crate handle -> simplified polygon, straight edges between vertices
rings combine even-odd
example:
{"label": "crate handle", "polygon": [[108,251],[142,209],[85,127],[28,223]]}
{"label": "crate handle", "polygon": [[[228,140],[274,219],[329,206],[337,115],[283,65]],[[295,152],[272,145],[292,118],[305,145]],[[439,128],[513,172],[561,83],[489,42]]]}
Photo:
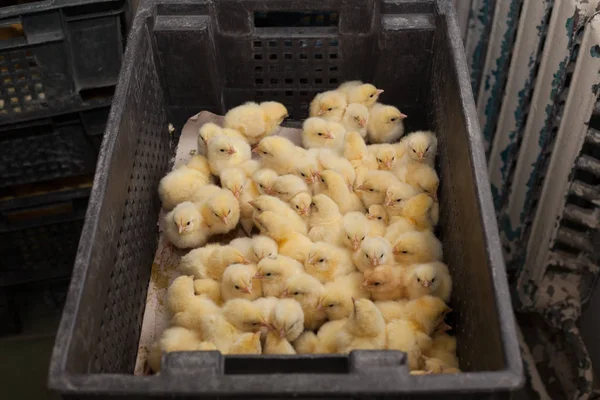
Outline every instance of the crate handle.
{"label": "crate handle", "polygon": [[36,220],[43,218],[62,216],[71,215],[75,213],[73,202],[69,201],[46,205],[2,212],[2,219],[7,222],[9,226],[25,224],[29,221]]}
{"label": "crate handle", "polygon": [[266,355],[256,356],[223,356],[219,351],[185,352],[174,352],[162,355],[161,374],[165,376],[187,374],[194,376],[211,375],[233,375],[284,374],[318,373],[327,374],[365,374],[386,369],[402,369],[408,374],[405,353],[391,350],[379,351],[366,351],[360,350],[351,352],[348,356],[342,355],[298,355],[293,358],[286,356],[270,356]]}
{"label": "crate handle", "polygon": [[255,28],[290,27],[333,27],[338,28],[339,20],[339,11],[333,11],[255,11],[253,14],[253,20]]}

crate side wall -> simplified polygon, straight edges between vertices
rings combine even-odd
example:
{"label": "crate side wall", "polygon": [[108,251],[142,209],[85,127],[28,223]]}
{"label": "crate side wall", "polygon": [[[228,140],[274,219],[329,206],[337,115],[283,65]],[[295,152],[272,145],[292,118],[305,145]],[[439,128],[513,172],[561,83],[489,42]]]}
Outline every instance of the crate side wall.
{"label": "crate side wall", "polygon": [[458,341],[458,356],[461,362],[461,369],[468,371],[487,371],[505,368],[504,351],[500,335],[500,327],[490,262],[486,249],[488,245],[483,227],[482,213],[475,187],[469,132],[463,104],[458,97],[460,92],[457,73],[450,49],[445,20],[439,16],[434,42],[434,52],[431,72],[430,112],[434,129],[438,135],[438,171],[440,180],[439,197],[441,207],[440,218],[440,238],[443,242],[444,256],[453,278],[453,288],[451,304],[454,310],[452,316]]}
{"label": "crate side wall", "polygon": [[157,220],[161,206],[156,193],[158,182],[168,169],[170,152],[170,135],[167,128],[166,110],[153,56],[150,37],[144,24],[138,33],[131,36],[135,41],[123,70],[120,85],[126,86],[122,96],[113,105],[105,139],[102,146],[95,188],[91,200],[95,205],[96,214],[88,214],[86,224],[91,226],[91,237],[82,237],[82,241],[92,241],[89,259],[78,257],[76,264],[88,263],[78,307],[74,333],[66,369],[78,373],[131,373],[135,361],[152,262],[157,243]]}

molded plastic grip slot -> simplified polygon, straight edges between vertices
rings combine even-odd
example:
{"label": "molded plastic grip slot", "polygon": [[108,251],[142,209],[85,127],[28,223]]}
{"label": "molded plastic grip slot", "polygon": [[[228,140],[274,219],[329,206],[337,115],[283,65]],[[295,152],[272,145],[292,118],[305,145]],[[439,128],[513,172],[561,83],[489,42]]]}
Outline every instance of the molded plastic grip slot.
{"label": "molded plastic grip slot", "polygon": [[214,375],[254,375],[277,374],[371,374],[375,371],[382,371],[388,369],[407,369],[405,353],[397,351],[382,351],[360,350],[351,352],[348,356],[340,355],[297,355],[292,358],[288,356],[265,355],[259,356],[223,356],[219,351],[197,352],[174,352],[163,355],[161,374],[172,375],[188,374],[193,375],[203,374]]}
{"label": "molded plastic grip slot", "polygon": [[257,12],[254,13],[254,26],[257,28],[284,27],[338,27],[339,19],[339,13],[335,11],[317,11],[295,12],[278,11],[268,12]]}

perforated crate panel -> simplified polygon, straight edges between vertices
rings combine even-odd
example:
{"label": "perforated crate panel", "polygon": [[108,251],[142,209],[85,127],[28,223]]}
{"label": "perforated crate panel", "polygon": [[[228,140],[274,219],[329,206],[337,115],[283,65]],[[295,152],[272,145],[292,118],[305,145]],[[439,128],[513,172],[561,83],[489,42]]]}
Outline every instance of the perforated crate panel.
{"label": "perforated crate panel", "polygon": [[0,154],[0,188],[55,179],[89,174],[93,174],[96,161],[96,152],[90,139],[86,137],[85,127],[82,123],[78,114],[70,114],[48,119],[39,120],[4,127],[0,128],[0,146],[2,150]]}
{"label": "perforated crate panel", "polygon": [[32,52],[27,50],[18,50],[0,55],[0,116],[37,110],[47,107],[45,89],[39,68]]}
{"label": "perforated crate panel", "polygon": [[114,227],[116,245],[106,298],[101,315],[100,329],[92,334],[97,344],[90,367],[93,372],[128,372],[133,370],[153,257],[157,243],[158,233],[156,217],[160,208],[160,202],[156,194],[158,183],[169,163],[170,155],[170,141],[164,109],[161,108],[161,94],[156,75],[153,68],[151,53],[145,53],[144,58],[140,61],[143,67],[130,88],[129,94],[132,98],[124,112],[124,125],[132,134],[132,154],[122,164],[123,170],[119,172],[127,181],[127,190],[119,200],[118,210],[122,210]]}

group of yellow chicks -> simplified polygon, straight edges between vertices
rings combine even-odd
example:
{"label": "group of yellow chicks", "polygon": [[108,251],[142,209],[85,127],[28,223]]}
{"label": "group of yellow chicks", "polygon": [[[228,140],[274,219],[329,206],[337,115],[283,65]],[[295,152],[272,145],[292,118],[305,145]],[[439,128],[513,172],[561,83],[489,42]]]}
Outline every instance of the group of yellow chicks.
{"label": "group of yellow chicks", "polygon": [[[303,123],[301,148],[283,136],[274,135],[287,115],[287,109],[278,102],[248,103],[229,110],[221,127],[209,122],[200,128],[197,153],[188,164],[174,170],[161,180],[158,190],[164,209],[169,211],[162,222],[162,231],[176,248],[192,249],[180,259],[179,274],[168,289],[166,302],[173,319],[149,352],[149,367],[159,372],[161,353],[175,351],[218,350],[225,354],[296,354],[347,353],[356,349],[393,349],[407,352],[410,371],[417,374],[459,372],[455,338],[445,333],[451,328],[444,322],[453,283],[447,267],[442,261],[442,245],[433,232],[438,220],[437,188],[440,181],[434,167],[438,141],[431,131],[417,131],[402,137],[404,115],[395,107],[377,102],[382,91],[369,83],[354,81],[341,85],[338,89],[318,94],[310,104],[310,117]],[[240,226],[248,234],[224,244],[206,242],[211,236],[228,233]],[[261,233],[251,236],[255,226]],[[217,176],[221,186],[214,185]]]}

